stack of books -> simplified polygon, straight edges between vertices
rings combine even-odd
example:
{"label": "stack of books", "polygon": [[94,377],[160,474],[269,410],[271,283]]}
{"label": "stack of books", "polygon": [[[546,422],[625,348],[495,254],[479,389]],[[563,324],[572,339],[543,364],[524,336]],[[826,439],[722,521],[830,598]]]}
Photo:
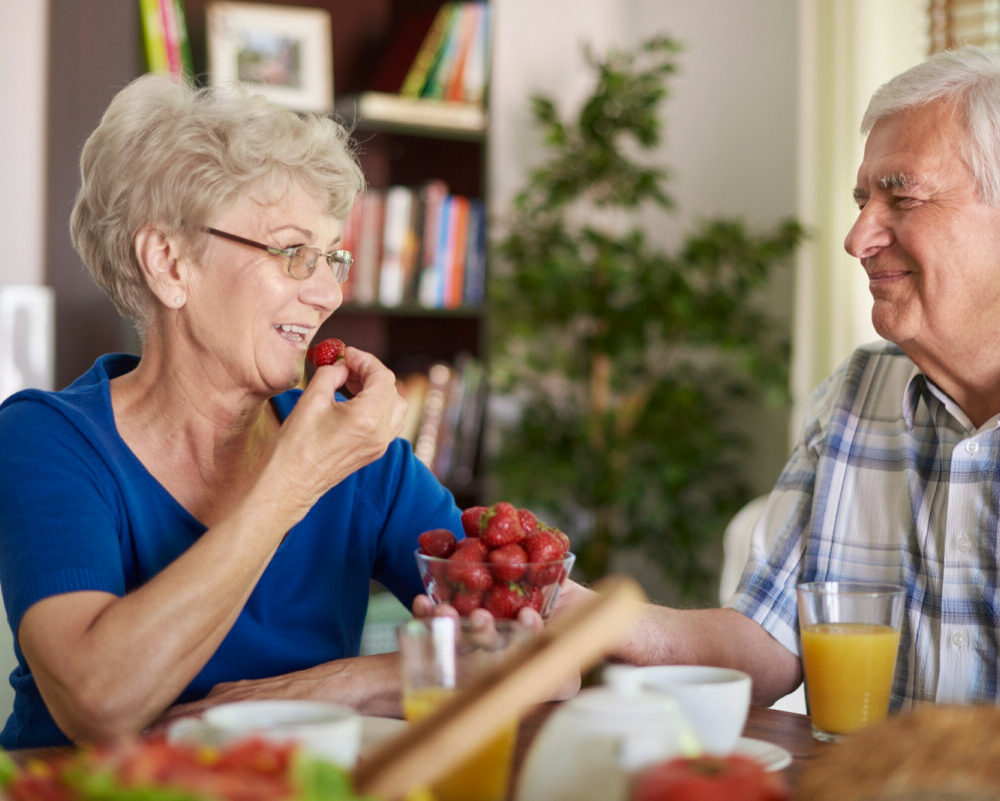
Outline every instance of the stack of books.
{"label": "stack of books", "polygon": [[432,180],[420,187],[392,186],[385,189],[371,188],[356,203],[344,227],[344,244],[356,256],[350,279],[344,286],[345,301],[360,306],[395,307],[413,305],[433,309],[451,309],[481,306],[485,293],[486,246],[486,223],[484,206],[481,200],[451,193],[443,180]]}
{"label": "stack of books", "polygon": [[[382,68],[373,81],[374,90],[348,97],[338,103],[338,111],[346,117],[375,122],[434,127],[479,133],[486,129],[485,99],[488,81],[490,57],[490,10],[485,0],[456,1],[443,3],[429,21],[416,14],[409,18],[387,50]],[[408,65],[400,79],[401,64]],[[419,46],[414,55],[412,48],[417,41]]]}
{"label": "stack of books", "polygon": [[182,0],[140,0],[139,4],[147,66],[149,72],[163,72],[178,76],[192,77],[193,73],[191,55]]}
{"label": "stack of books", "polygon": [[439,362],[433,364],[426,373],[419,372],[397,379],[398,390],[408,401],[407,417],[402,434],[411,444],[418,459],[430,468],[442,483],[456,490],[467,486],[473,481],[481,436],[486,398],[486,374],[482,363],[467,353],[461,353],[453,363]]}

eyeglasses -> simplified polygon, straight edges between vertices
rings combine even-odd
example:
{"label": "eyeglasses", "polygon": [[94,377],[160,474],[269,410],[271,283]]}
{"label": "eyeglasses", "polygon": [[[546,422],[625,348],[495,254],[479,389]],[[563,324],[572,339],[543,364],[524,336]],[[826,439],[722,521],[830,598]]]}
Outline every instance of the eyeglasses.
{"label": "eyeglasses", "polygon": [[320,258],[324,258],[331,269],[337,282],[342,283],[347,280],[354,258],[350,251],[341,249],[325,253],[318,247],[302,245],[285,248],[274,247],[210,227],[202,227],[201,230],[210,234],[265,251],[270,254],[287,258],[286,270],[290,276],[302,280],[309,278],[314,272]]}

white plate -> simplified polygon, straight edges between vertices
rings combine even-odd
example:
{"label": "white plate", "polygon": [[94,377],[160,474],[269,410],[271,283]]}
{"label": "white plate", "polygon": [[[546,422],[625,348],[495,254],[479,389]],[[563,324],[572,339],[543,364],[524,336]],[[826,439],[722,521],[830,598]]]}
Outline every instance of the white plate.
{"label": "white plate", "polygon": [[[383,742],[406,726],[406,722],[400,719],[361,715],[361,733],[360,756],[365,756]],[[186,717],[173,722],[168,728],[166,734],[168,741],[188,743],[213,745],[217,744],[202,721],[195,717]]]}
{"label": "white plate", "polygon": [[792,760],[791,754],[785,749],[769,742],[752,738],[741,737],[737,743],[733,752],[753,759],[759,762],[769,771],[775,771],[780,770],[788,766]]}

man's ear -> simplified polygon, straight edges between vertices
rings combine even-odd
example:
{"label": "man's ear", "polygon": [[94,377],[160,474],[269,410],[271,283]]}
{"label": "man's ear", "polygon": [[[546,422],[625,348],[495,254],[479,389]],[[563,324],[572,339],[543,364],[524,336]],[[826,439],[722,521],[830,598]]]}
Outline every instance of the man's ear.
{"label": "man's ear", "polygon": [[180,308],[187,302],[187,265],[181,258],[176,243],[177,239],[156,226],[150,224],[144,226],[136,233],[133,243],[136,257],[150,290],[168,308]]}

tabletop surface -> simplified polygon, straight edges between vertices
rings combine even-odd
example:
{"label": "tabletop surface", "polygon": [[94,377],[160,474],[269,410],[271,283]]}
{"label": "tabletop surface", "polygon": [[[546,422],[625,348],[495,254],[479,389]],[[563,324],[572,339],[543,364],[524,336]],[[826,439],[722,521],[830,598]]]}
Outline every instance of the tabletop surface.
{"label": "tabletop surface", "polygon": [[[809,761],[830,745],[813,740],[809,717],[800,714],[758,707],[751,707],[743,734],[747,737],[765,741],[784,748],[792,757],[792,763],[782,771],[790,789],[795,788],[802,773]],[[560,706],[558,702],[539,704],[525,715],[520,725],[514,756],[511,787],[509,798],[513,801],[516,793],[516,780],[528,751],[545,721]],[[23,765],[32,757],[41,757],[65,751],[65,748],[38,748],[10,752],[15,761]]]}

